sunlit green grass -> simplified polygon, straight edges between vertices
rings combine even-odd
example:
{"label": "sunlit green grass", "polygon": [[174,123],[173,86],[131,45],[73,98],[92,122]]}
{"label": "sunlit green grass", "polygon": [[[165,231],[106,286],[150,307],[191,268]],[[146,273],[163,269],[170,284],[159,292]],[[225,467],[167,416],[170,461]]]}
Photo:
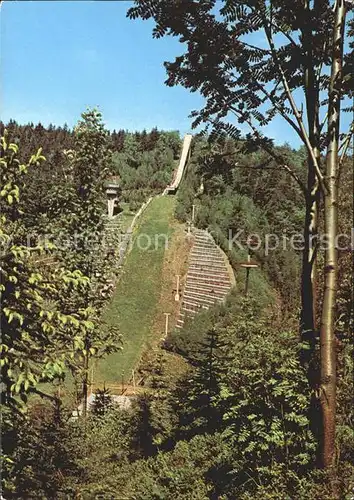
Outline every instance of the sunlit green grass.
{"label": "sunlit green grass", "polygon": [[[143,214],[134,233],[134,245],[125,262],[122,273],[113,296],[102,316],[109,325],[118,327],[123,341],[122,350],[112,354],[100,361],[94,371],[94,384],[119,384],[123,379],[126,383],[130,378],[132,370],[139,359],[144,345],[148,338],[155,315],[161,289],[163,262],[165,250],[165,241],[163,237],[157,238],[155,245],[156,235],[171,235],[170,221],[173,217],[175,198],[166,196],[154,199]],[[152,242],[151,248],[145,250],[137,245],[139,234],[141,246],[145,248],[149,237]]]}

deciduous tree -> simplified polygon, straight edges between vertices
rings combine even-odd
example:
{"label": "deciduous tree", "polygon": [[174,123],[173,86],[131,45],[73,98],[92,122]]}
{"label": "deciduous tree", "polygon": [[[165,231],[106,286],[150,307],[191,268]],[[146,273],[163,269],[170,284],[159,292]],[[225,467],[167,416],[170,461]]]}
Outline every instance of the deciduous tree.
{"label": "deciduous tree", "polygon": [[[157,38],[168,35],[177,36],[187,50],[173,62],[166,62],[168,86],[181,85],[192,91],[198,91],[205,97],[205,106],[199,111],[193,112],[195,126],[205,123],[212,126],[213,133],[224,132],[236,138],[240,138],[240,128],[232,120],[232,115],[249,129],[249,142],[263,148],[286,171],[297,181],[305,199],[306,213],[304,224],[305,248],[303,253],[301,330],[304,344],[310,355],[314,349],[318,324],[314,314],[316,297],[316,270],[315,263],[318,246],[312,242],[317,238],[319,205],[323,199],[325,216],[325,232],[329,238],[325,256],[325,285],[321,316],[320,340],[321,348],[321,378],[320,387],[323,422],[323,464],[331,467],[335,457],[336,360],[335,355],[335,314],[337,271],[335,239],[337,231],[338,164],[346,149],[347,140],[354,130],[347,130],[340,145],[341,129],[340,118],[343,111],[343,98],[353,92],[353,45],[345,42],[347,36],[353,32],[353,1],[339,0],[335,2],[302,0],[290,2],[255,0],[248,1],[182,0],[171,2],[164,0],[137,0],[127,15],[132,18],[154,19],[156,24],[152,35]],[[305,146],[308,157],[307,181],[303,182],[286,158],[276,153],[263,129],[277,116],[281,116]],[[322,154],[326,149],[328,153],[324,162]],[[305,361],[310,362],[310,356],[304,356]]]}

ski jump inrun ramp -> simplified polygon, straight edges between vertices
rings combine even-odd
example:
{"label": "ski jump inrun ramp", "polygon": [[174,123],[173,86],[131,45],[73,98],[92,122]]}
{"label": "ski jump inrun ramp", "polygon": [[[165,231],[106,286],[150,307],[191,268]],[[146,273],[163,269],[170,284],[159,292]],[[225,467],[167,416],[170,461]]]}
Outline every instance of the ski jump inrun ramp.
{"label": "ski jump inrun ramp", "polygon": [[165,190],[163,194],[171,194],[175,193],[178,188],[183,176],[189,155],[191,144],[192,138],[192,134],[186,134],[183,141],[182,151],[179,163],[176,174],[173,181]]}

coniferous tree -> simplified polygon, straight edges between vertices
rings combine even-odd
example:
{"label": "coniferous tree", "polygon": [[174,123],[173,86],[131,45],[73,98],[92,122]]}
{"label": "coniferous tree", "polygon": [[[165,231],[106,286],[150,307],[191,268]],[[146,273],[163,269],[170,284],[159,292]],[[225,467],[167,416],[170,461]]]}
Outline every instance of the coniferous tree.
{"label": "coniferous tree", "polygon": [[178,434],[185,435],[202,434],[206,432],[211,434],[222,428],[222,420],[223,416],[221,407],[218,404],[220,390],[225,372],[223,365],[222,358],[225,354],[224,348],[226,343],[221,339],[218,331],[215,328],[207,331],[194,357],[194,362],[197,366],[195,372],[189,381],[186,388],[184,382],[181,387],[181,399],[182,405],[179,409],[180,419],[180,428]]}
{"label": "coniferous tree", "polygon": [[103,416],[111,409],[113,404],[113,400],[109,390],[104,387],[103,389],[98,389],[95,393],[95,397],[92,405],[91,406],[91,411],[94,415],[99,416]]}

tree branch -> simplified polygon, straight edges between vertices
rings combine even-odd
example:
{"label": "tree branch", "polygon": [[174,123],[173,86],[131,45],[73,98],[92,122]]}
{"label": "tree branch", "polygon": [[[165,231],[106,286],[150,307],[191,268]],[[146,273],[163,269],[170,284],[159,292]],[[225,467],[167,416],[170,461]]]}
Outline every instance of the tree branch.
{"label": "tree branch", "polygon": [[264,93],[271,102],[276,109],[280,112],[282,116],[297,133],[304,141],[304,138],[300,129],[296,124],[286,113],[279,104],[274,99],[270,93],[257,82],[256,83],[260,91]]}
{"label": "tree branch", "polygon": [[304,192],[306,191],[306,190],[304,185],[295,172],[286,164],[282,164],[274,166],[268,166],[267,167],[267,163],[255,166],[240,165],[236,164],[232,167],[239,168],[243,168],[253,170],[278,170],[279,168],[284,170],[290,174],[300,187],[302,187],[303,194],[308,194]]}
{"label": "tree branch", "polygon": [[328,117],[328,111],[327,111],[323,119],[321,125],[320,123],[319,132],[321,133],[322,130],[327,121]]}
{"label": "tree branch", "polygon": [[43,398],[46,398],[51,400],[52,401],[56,402],[58,401],[58,397],[57,396],[53,396],[49,394],[47,394],[43,392],[36,388],[31,388],[30,392],[33,393],[37,394]]}
{"label": "tree branch", "polygon": [[340,158],[340,163],[342,162],[349,146],[351,138],[354,132],[354,120],[351,124],[349,131],[346,135],[344,140],[342,144],[340,146],[338,150],[338,154],[340,152],[342,148],[344,148]]}
{"label": "tree branch", "polygon": [[311,157],[322,191],[326,194],[328,193],[328,189],[325,183],[325,181],[318,164],[317,159],[312,147],[303,121],[300,113],[296,105],[285,74],[277,55],[273,39],[269,29],[268,21],[262,13],[262,16],[264,29],[271,51],[273,59],[276,65],[281,77],[285,92],[286,92],[289,102],[297,121],[303,137],[301,137],[305,144]]}
{"label": "tree branch", "polygon": [[272,19],[271,24],[274,28],[275,27],[278,32],[279,32],[288,39],[288,40],[295,48],[300,49],[300,47],[290,35],[282,30]]}
{"label": "tree branch", "polygon": [[[287,171],[290,175],[297,183],[306,198],[308,194],[306,188],[304,184],[294,171],[290,168],[281,156],[276,153],[270,148],[261,142],[261,147],[273,158],[279,163],[279,167]],[[245,121],[246,121],[249,126],[252,130],[255,136],[260,140],[264,138],[260,132],[256,128],[252,123],[251,120],[240,111],[231,106],[231,110],[237,118],[241,117]]]}
{"label": "tree branch", "polygon": [[[260,84],[259,84],[257,80],[253,80],[252,84],[256,85],[258,90],[264,94],[271,103],[279,112],[282,116],[296,132],[303,141],[304,139],[300,129],[292,119],[288,116],[284,110],[274,98],[275,91],[278,86],[280,82],[278,81],[273,90],[269,92]],[[229,76],[234,78],[236,76],[230,71],[225,71]],[[249,72],[249,78],[252,79],[252,74],[253,73]],[[262,102],[267,101],[264,98]]]}
{"label": "tree branch", "polygon": [[255,50],[260,50],[258,51],[264,52],[264,53],[269,55],[270,53],[270,51],[266,49],[259,47],[253,45],[243,41],[244,40],[236,40],[240,43],[247,47],[251,48]]}

